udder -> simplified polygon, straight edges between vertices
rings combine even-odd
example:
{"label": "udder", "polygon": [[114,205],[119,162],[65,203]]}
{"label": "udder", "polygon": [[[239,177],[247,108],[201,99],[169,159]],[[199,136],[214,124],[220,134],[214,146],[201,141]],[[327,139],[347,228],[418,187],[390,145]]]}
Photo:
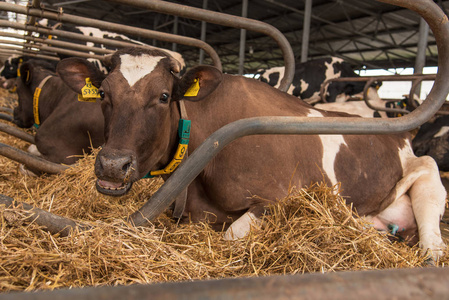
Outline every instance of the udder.
{"label": "udder", "polygon": [[366,220],[371,223],[374,228],[381,231],[387,231],[394,235],[407,240],[411,244],[417,243],[419,239],[417,225],[409,196],[407,195],[402,195],[383,211],[377,215],[371,216],[367,216]]}

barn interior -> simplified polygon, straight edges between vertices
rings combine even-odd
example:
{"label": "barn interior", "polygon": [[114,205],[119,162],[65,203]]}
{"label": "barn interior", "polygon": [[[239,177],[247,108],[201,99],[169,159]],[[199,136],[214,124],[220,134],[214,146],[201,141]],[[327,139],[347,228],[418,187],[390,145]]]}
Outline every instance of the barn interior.
{"label": "barn interior", "polygon": [[[334,1],[318,0],[296,1],[284,1],[262,0],[250,1],[228,0],[224,1],[188,0],[186,1],[165,1],[235,16],[242,16],[267,23],[278,29],[287,39],[293,50],[295,61],[304,61],[327,56],[337,56],[349,62],[355,69],[385,69],[410,67],[437,66],[437,50],[434,36],[418,14],[407,9],[376,1],[358,1],[354,0]],[[180,35],[206,41],[218,53],[225,72],[235,74],[240,72],[245,74],[253,73],[259,69],[284,65],[282,52],[274,40],[261,33],[217,24],[163,13],[139,7],[138,1],[113,1],[71,0],[65,1],[47,0],[35,2],[40,6],[53,12],[69,14],[98,20]],[[180,52],[185,57],[188,67],[204,62],[210,64],[210,58],[197,48],[144,37],[137,35],[131,37],[147,44]],[[24,23],[26,19],[23,15],[2,11],[0,19]],[[445,13],[449,6],[449,1],[436,1]],[[25,5],[27,1],[7,0],[8,3],[18,3]]]}
{"label": "barn interior", "polygon": [[[97,21],[102,22],[103,30],[125,34],[136,41],[182,53],[188,68],[200,64],[220,64],[224,72],[231,74],[253,74],[259,70],[331,56],[342,58],[356,70],[384,69],[393,75],[398,68],[413,68],[415,73],[422,73],[423,67],[438,67],[438,53],[435,35],[419,14],[408,9],[378,1],[336,0],[196,0],[174,1],[104,0],[5,0],[0,3],[22,5],[22,13],[4,9],[0,10],[1,33],[0,44],[0,60],[4,61],[12,55],[35,55],[57,60],[60,52],[88,57],[100,57],[108,52],[103,49],[94,50],[71,45],[53,44],[51,39],[33,39],[30,34],[35,23],[47,14],[62,23],[96,27]],[[237,264],[257,256],[253,249],[259,245],[261,252],[281,247],[273,241],[269,247],[248,241],[239,246],[239,254],[230,261],[225,244],[203,245],[202,237],[213,241],[219,237],[199,227],[181,228],[182,232],[169,232],[176,226],[162,218],[152,232],[136,231],[113,218],[112,213],[128,213],[133,211],[160,186],[161,182],[144,181],[130,197],[120,201],[121,208],[110,198],[97,196],[90,186],[83,196],[83,186],[77,184],[92,184],[93,156],[88,156],[81,171],[39,179],[25,177],[17,172],[17,164],[0,160],[4,170],[0,191],[18,199],[31,199],[31,203],[62,215],[93,223],[95,218],[105,218],[109,225],[82,235],[68,238],[53,237],[37,227],[18,233],[6,226],[17,244],[4,243],[4,260],[16,263],[18,267],[4,270],[0,280],[0,292],[47,290],[71,287],[143,284],[168,281],[183,281],[217,279],[242,276],[251,277],[298,273],[397,268],[419,268],[427,264],[419,255],[416,247],[411,249],[393,244],[391,249],[386,246],[384,237],[378,238],[374,232],[368,234],[374,242],[365,245],[366,236],[350,236],[357,239],[352,244],[344,239],[331,239],[328,246],[348,243],[350,250],[332,248],[327,252],[334,254],[332,262],[322,257],[304,258],[285,254],[285,265],[276,268],[277,257],[260,256],[257,263]],[[259,24],[241,25],[235,17],[244,17],[274,26],[285,38],[294,55],[289,58],[279,42],[261,31]],[[187,9],[174,8],[177,14],[164,13],[165,5],[171,3],[228,15],[221,19],[210,16],[191,18]],[[134,267],[129,259],[132,255],[144,257],[156,266],[148,271],[140,264],[135,273],[126,271],[112,275],[113,271]],[[332,192],[313,189],[299,192],[306,198],[322,194],[325,199],[332,199]],[[347,224],[348,232],[359,226],[349,213],[337,221],[326,221]],[[26,150],[27,144],[0,133],[1,141]],[[121,240],[130,252],[121,254],[109,252],[100,247],[119,248],[123,244],[113,242]],[[14,107],[16,100],[12,94],[5,94],[0,106]],[[445,241],[449,242],[448,211],[441,226]],[[449,1],[434,0],[447,16]],[[325,232],[316,235],[310,240],[324,240],[333,234]],[[368,248],[384,254],[379,261],[374,253],[366,259]],[[446,268],[449,258],[447,254],[437,266]],[[59,298],[80,297],[80,295],[59,293]],[[305,266],[296,269],[288,266],[294,261]],[[27,247],[20,243],[21,237],[36,248]],[[71,197],[74,203],[68,206],[61,201]],[[83,242],[88,253],[82,254],[79,241]],[[96,291],[82,291],[84,297],[92,296]],[[283,235],[283,228],[269,234],[276,236]],[[133,197],[140,200],[131,205],[126,201]],[[314,270],[306,268],[310,261],[314,261]],[[10,250],[11,246],[21,250],[16,255]],[[148,248],[149,252],[137,252],[138,247]],[[112,300],[114,292],[103,290]],[[165,238],[163,247],[159,236],[160,231]],[[39,262],[39,257],[50,265],[42,266]],[[80,269],[72,268],[74,261],[81,265]],[[187,236],[194,230],[197,240]],[[441,174],[444,181],[449,183],[447,174]],[[210,47],[202,50],[197,46],[206,44]],[[98,271],[89,266],[91,258]],[[185,37],[177,43],[173,36]],[[268,235],[267,231],[261,231],[258,237]],[[14,217],[14,221],[20,225],[24,222]],[[354,254],[363,247],[362,256]],[[226,269],[230,264],[236,274]],[[261,267],[271,263],[267,271]],[[161,228],[167,225],[168,235]],[[21,24],[17,27],[10,27],[11,23]],[[50,294],[35,294],[44,298]],[[196,249],[193,245],[201,245],[205,247]],[[62,185],[54,189],[54,182]],[[77,206],[88,206],[87,211]],[[172,270],[163,269],[168,264]],[[72,276],[73,281],[63,281]],[[278,282],[280,288],[286,282]],[[215,51],[219,60],[212,56]],[[312,209],[307,207],[303,210],[308,212]],[[23,12],[34,12],[26,16]],[[190,254],[197,253],[199,259]],[[158,277],[151,277],[159,271]],[[118,292],[116,297],[124,297]],[[77,252],[70,252],[73,247]]]}

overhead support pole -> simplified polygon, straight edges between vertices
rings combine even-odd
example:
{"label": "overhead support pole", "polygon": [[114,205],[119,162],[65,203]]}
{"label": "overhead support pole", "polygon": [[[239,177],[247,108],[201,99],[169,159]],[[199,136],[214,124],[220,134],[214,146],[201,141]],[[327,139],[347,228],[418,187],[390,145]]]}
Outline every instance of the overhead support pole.
{"label": "overhead support pole", "polygon": [[302,63],[307,61],[308,55],[309,44],[310,30],[311,21],[312,9],[312,0],[306,0],[305,3],[304,19],[303,24],[303,31],[301,49],[301,58],[300,60]]}
{"label": "overhead support pole", "polygon": [[[422,74],[426,59],[426,54],[427,42],[429,31],[429,26],[423,18],[421,18],[420,21],[419,31],[418,38],[418,47],[417,52],[414,69],[414,74]],[[420,96],[421,88],[421,83],[418,83],[420,84],[416,87],[415,91],[418,97]]]}
{"label": "overhead support pole", "polygon": [[[245,51],[246,47],[246,29],[241,29],[240,34],[240,39],[239,60],[239,66],[238,73],[239,75],[243,75],[244,71]],[[247,17],[248,9],[248,0],[242,0],[242,17],[246,18]]]}
{"label": "overhead support pole", "polygon": [[[202,21],[201,24],[201,33],[200,40],[204,42],[205,42],[206,38],[206,34],[207,24],[205,21]],[[200,50],[199,57],[199,64],[203,64],[204,58],[204,52],[201,48]],[[202,8],[206,10],[208,6],[208,0],[203,0],[203,4]]]}
{"label": "overhead support pole", "polygon": [[[179,22],[179,18],[178,16],[174,16],[173,29],[173,33],[174,35],[178,35],[178,28]],[[172,46],[172,51],[177,51],[177,43],[173,43]]]}

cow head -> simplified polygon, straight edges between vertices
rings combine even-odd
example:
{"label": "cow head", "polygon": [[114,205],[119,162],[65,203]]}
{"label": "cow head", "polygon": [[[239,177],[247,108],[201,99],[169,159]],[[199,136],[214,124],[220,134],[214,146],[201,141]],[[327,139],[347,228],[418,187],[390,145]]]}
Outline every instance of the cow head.
{"label": "cow head", "polygon": [[0,71],[0,75],[3,80],[14,78],[18,77],[18,70],[21,64],[25,59],[24,57],[20,56],[12,56],[5,61],[3,66]]}
{"label": "cow head", "polygon": [[[201,100],[215,90],[221,80],[222,73],[215,68],[203,66],[192,69],[180,79],[176,74],[180,71],[180,63],[164,51],[133,48],[118,50],[111,58],[111,71],[102,82],[91,77],[95,75],[90,69],[85,67],[82,59],[68,59],[61,61],[58,65],[57,71],[66,83],[79,93],[81,88],[85,83],[85,78],[90,77],[93,84],[99,88],[105,122],[105,137],[106,143],[98,155],[95,164],[95,173],[98,178],[96,186],[101,193],[112,195],[123,195],[130,189],[133,182],[138,180],[151,171],[162,169],[171,161],[177,147],[177,139],[178,123],[180,116],[177,100],[184,99],[194,101]],[[184,97],[185,93],[195,81],[197,79],[201,88],[197,96]]]}
{"label": "cow head", "polygon": [[34,90],[45,77],[54,73],[55,68],[54,65],[46,61],[40,60],[30,60],[23,63],[20,67],[20,72],[21,76],[16,80],[18,99],[18,106],[14,110],[14,123],[21,128],[29,128],[34,124],[33,107],[33,98]]}

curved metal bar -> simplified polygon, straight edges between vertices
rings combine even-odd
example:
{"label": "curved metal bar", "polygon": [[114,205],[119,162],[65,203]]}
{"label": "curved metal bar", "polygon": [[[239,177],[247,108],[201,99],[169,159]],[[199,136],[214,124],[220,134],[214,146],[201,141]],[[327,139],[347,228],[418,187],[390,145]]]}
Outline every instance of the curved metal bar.
{"label": "curved metal bar", "polygon": [[13,110],[12,108],[4,107],[0,107],[0,112],[7,112],[5,113],[13,114]]}
{"label": "curved metal bar", "polygon": [[35,156],[23,151],[10,146],[0,142],[0,155],[2,155],[13,160],[23,164],[33,169],[38,170],[45,173],[53,174],[57,174],[62,172],[70,167],[67,166],[50,162],[42,158]]}
{"label": "curved metal bar", "polygon": [[13,117],[11,115],[7,114],[0,113],[0,120],[3,120],[11,122],[13,121]]}
{"label": "curved metal bar", "polygon": [[372,105],[368,99],[368,90],[371,85],[375,80],[376,79],[371,79],[367,81],[364,87],[363,94],[363,99],[366,105],[371,109],[375,111],[383,111],[393,113],[403,114],[407,114],[411,112],[405,109],[394,108],[378,107]]}
{"label": "curved metal bar", "polygon": [[242,29],[245,29],[261,33],[267,35],[276,41],[282,51],[285,65],[285,73],[280,83],[279,90],[283,91],[287,91],[293,79],[295,70],[295,58],[291,46],[286,38],[278,29],[273,26],[263,22],[246,18],[187,6],[168,2],[167,1],[145,0],[109,0],[107,1],[133,6],[161,13],[174,15],[225,26]]}
{"label": "curved metal bar", "polygon": [[34,136],[23,131],[15,127],[8,125],[9,124],[0,123],[0,131],[7,133],[13,136],[32,144],[35,144],[35,140]]}
{"label": "curved metal bar", "polygon": [[270,134],[384,134],[408,131],[417,127],[431,118],[443,104],[449,91],[447,80],[449,76],[449,23],[447,17],[433,1],[427,0],[381,0],[384,2],[406,7],[421,14],[432,30],[437,41],[439,66],[434,85],[424,103],[411,113],[402,117],[390,119],[346,118],[269,117],[250,118],[233,122],[221,128],[207,138],[171,176],[159,190],[137,211],[130,216],[129,221],[137,225],[143,225],[159,215],[174,201],[175,197],[191,183],[213,157],[228,144],[238,138],[249,135]]}
{"label": "curved metal bar", "polygon": [[83,17],[66,14],[62,14],[30,8],[19,5],[2,2],[0,2],[0,10],[15,12],[21,14],[45,18],[86,26],[94,27],[115,32],[150,38],[173,43],[177,43],[202,49],[210,56],[213,62],[214,66],[222,70],[221,62],[218,55],[210,45],[200,40],[188,37],[166,33],[119,24],[112,23],[104,21],[91,19]]}

